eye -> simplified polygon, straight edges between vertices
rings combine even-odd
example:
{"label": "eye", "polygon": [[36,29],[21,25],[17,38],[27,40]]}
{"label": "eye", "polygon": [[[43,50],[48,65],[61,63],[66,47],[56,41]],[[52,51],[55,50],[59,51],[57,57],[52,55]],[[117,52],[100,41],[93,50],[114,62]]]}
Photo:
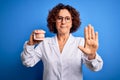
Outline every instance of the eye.
{"label": "eye", "polygon": [[70,20],[70,17],[67,17],[64,19],[69,20]]}
{"label": "eye", "polygon": [[62,20],[62,16],[61,18],[60,16],[56,19],[61,20]]}

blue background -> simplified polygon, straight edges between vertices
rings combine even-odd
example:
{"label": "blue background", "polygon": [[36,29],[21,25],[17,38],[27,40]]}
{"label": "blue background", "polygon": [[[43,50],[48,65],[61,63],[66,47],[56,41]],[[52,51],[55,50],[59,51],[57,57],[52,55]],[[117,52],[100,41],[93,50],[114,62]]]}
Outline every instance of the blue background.
{"label": "blue background", "polygon": [[0,0],[0,80],[42,80],[43,68],[42,62],[39,62],[38,64],[31,68],[27,68],[23,66],[21,60],[20,55],[23,49],[23,45],[25,41],[29,39],[29,36],[34,29],[43,29],[47,32],[45,37],[49,37],[55,35],[51,33],[50,33],[47,27],[47,23],[46,20],[48,13],[49,10],[53,8],[56,4],[60,3],[68,4],[76,8],[80,13],[82,23],[81,27],[77,32],[73,33],[73,35],[78,36],[84,36],[84,27],[90,23],[94,26],[95,30],[99,32],[99,47],[98,51],[99,55],[103,58],[104,62],[104,65],[102,70],[98,72],[93,72],[88,69],[84,66],[83,67],[84,80],[120,80],[120,61],[119,63],[120,55],[120,47],[119,49],[120,43],[120,35],[119,37],[120,31],[119,25],[120,23],[120,1],[118,0],[67,0],[18,0]]}

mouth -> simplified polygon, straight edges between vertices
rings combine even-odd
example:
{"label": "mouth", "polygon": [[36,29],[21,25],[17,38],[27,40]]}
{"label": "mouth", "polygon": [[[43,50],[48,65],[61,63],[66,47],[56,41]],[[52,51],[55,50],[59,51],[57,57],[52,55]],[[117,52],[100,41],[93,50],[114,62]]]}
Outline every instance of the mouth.
{"label": "mouth", "polygon": [[61,28],[66,28],[66,26],[61,26]]}

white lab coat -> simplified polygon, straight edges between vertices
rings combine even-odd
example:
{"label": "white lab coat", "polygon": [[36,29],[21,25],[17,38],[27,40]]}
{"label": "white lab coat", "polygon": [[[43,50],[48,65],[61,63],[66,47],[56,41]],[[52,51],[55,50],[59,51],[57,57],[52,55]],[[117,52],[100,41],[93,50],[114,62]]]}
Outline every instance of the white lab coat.
{"label": "white lab coat", "polygon": [[32,46],[30,46],[25,43],[24,48],[24,49],[21,55],[24,66],[25,64],[28,67],[33,67],[38,61],[42,60],[43,62],[44,67],[43,80],[82,80],[82,64],[85,63],[89,69],[94,70],[92,71],[97,71],[101,69],[103,64],[103,62],[100,56],[96,53],[97,54],[95,59],[91,60],[88,60],[87,56],[77,47],[80,45],[84,46],[84,39],[80,37],[74,37],[71,33],[63,49],[62,54],[60,52],[57,39],[57,36],[50,38],[45,38],[41,43],[36,46],[38,47]]}

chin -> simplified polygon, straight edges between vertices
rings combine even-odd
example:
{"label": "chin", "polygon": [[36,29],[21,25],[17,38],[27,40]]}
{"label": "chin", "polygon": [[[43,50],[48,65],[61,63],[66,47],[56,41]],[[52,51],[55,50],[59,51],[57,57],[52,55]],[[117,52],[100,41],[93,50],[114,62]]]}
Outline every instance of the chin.
{"label": "chin", "polygon": [[58,33],[61,34],[68,34],[68,32],[60,32],[62,33]]}
{"label": "chin", "polygon": [[70,32],[67,30],[59,30],[59,33],[57,34],[68,34]]}

